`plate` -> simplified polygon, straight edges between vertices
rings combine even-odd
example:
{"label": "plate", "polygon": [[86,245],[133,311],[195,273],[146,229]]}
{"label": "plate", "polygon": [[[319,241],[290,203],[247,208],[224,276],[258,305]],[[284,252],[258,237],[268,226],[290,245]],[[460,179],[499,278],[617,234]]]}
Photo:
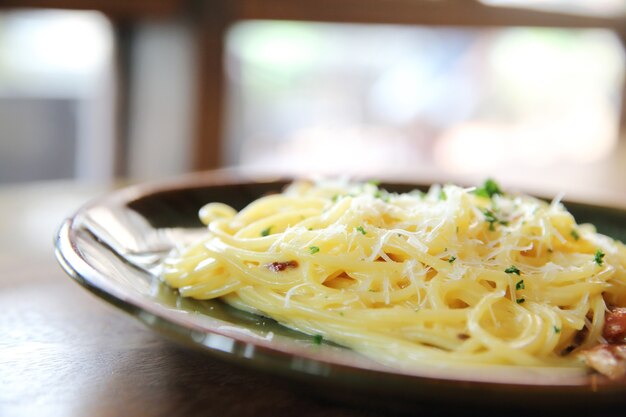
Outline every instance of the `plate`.
{"label": "plate", "polygon": [[[281,190],[289,181],[284,179],[249,180],[214,174],[204,174],[166,183],[136,186],[120,190],[86,204],[62,224],[55,239],[56,254],[60,264],[74,280],[93,293],[132,315],[151,328],[177,341],[219,358],[264,372],[281,375],[318,391],[389,404],[433,403],[446,404],[453,397],[455,404],[491,405],[505,395],[507,407],[531,407],[623,404],[626,397],[626,384],[609,381],[597,375],[571,376],[543,368],[500,367],[451,369],[429,364],[410,369],[389,368],[343,347],[326,342],[320,344],[310,336],[287,329],[272,320],[237,310],[218,300],[202,301],[181,298],[158,279],[157,266],[174,245],[194,240],[204,231],[197,214],[200,207],[209,202],[222,202],[239,209],[260,196]],[[626,210],[579,203],[565,203],[579,222],[593,222],[601,232],[626,242]],[[382,183],[381,187],[397,192],[427,188],[428,184]]]}

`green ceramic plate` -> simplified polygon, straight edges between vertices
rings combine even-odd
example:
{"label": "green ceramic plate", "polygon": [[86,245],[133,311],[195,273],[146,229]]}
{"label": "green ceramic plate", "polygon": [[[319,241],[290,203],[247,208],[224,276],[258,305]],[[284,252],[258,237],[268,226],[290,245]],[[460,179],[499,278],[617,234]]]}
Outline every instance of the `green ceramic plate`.
{"label": "green ceramic plate", "polygon": [[[530,407],[596,405],[618,405],[626,402],[626,382],[611,382],[595,375],[570,377],[551,370],[503,367],[451,369],[429,364],[417,368],[397,370],[386,367],[345,348],[328,343],[316,344],[312,337],[287,329],[271,320],[236,310],[217,300],[201,301],[180,298],[177,293],[162,284],[154,271],[161,259],[176,244],[195,239],[203,230],[197,215],[200,206],[212,201],[224,202],[238,209],[266,193],[281,190],[287,181],[244,181],[207,174],[195,176],[167,184],[138,186],[119,191],[87,204],[60,226],[55,244],[58,260],[68,274],[87,289],[131,314],[150,327],[178,341],[220,358],[265,372],[283,375],[299,383],[315,386],[318,390],[348,394],[372,402],[402,404],[425,402],[446,404],[452,397],[455,404],[480,405],[492,404],[506,398],[505,406]],[[577,203],[568,205],[578,222],[594,222],[601,232],[626,242],[626,211]],[[389,191],[406,191],[416,188],[425,188],[426,184],[383,184]]]}

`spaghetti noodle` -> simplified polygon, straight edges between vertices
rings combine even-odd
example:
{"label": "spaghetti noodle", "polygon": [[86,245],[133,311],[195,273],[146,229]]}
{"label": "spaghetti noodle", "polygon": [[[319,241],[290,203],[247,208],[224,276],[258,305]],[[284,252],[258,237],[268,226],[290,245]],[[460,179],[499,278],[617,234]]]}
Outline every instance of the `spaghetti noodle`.
{"label": "spaghetti noodle", "polygon": [[239,212],[222,203],[209,203],[200,210],[200,219],[209,227],[205,239],[173,254],[163,264],[163,279],[183,296],[206,300],[219,297],[235,307],[273,318],[288,327],[344,345],[384,363],[399,366],[425,362],[459,366],[466,364],[563,367],[585,369],[585,362],[576,353],[605,342],[602,329],[610,306],[626,306],[626,246],[598,233],[590,224],[579,225],[558,200],[548,203],[528,196],[504,194],[492,180],[479,189],[465,189],[454,185],[434,186],[427,192],[389,193],[372,183],[295,182],[280,194],[263,196]]}

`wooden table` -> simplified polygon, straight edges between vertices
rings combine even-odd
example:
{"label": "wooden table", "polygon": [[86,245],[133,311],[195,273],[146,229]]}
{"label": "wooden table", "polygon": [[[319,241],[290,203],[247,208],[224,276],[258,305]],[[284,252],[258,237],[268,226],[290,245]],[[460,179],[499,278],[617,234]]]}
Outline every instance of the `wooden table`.
{"label": "wooden table", "polygon": [[[388,415],[387,410],[369,410],[351,405],[330,402],[303,390],[288,381],[237,367],[180,346],[154,333],[131,317],[100,300],[72,281],[57,264],[53,254],[52,236],[59,223],[83,202],[114,187],[66,182],[50,182],[22,186],[0,187],[0,416],[93,416],[181,416],[204,415],[227,416],[371,416]],[[469,415],[464,410],[452,409],[455,401],[452,397],[446,409],[424,407],[412,410],[410,414],[425,416]],[[483,415],[502,415],[502,410],[484,410]],[[506,410],[507,417],[525,414],[517,410]]]}

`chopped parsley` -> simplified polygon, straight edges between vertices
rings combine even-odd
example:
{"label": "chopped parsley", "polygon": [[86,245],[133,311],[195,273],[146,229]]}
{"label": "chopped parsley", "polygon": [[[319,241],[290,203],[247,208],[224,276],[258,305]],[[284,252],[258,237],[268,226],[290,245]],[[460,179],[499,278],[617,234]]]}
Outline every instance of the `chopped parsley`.
{"label": "chopped parsley", "polygon": [[374,192],[374,197],[382,200],[387,203],[390,201],[390,197],[388,192],[384,190],[377,189],[375,193]]}
{"label": "chopped parsley", "polygon": [[267,227],[268,228],[262,230],[261,232],[261,236],[265,237],[269,235],[271,230],[272,226],[271,226]]}
{"label": "chopped parsley", "polygon": [[489,178],[485,182],[482,187],[480,187],[474,190],[474,194],[478,196],[487,198],[491,198],[495,195],[502,195],[503,193],[498,184],[494,180]]}
{"label": "chopped parsley", "polygon": [[489,230],[494,232],[495,228],[494,224],[499,221],[498,220],[494,213],[490,210],[486,209],[483,212],[485,219],[489,224]]}
{"label": "chopped parsley", "polygon": [[580,236],[578,232],[574,229],[572,229],[570,233],[570,234],[574,240],[578,241],[580,238]]}
{"label": "chopped parsley", "polygon": [[521,280],[516,283],[516,290],[526,289],[525,288],[524,280]]}
{"label": "chopped parsley", "polygon": [[323,336],[319,334],[317,334],[312,337],[312,340],[315,345],[321,345],[321,344],[323,340]]}
{"label": "chopped parsley", "polygon": [[518,298],[520,299],[516,299],[516,303],[519,304],[521,304],[525,302],[525,299],[523,298]]}
{"label": "chopped parsley", "polygon": [[368,183],[366,184],[369,184],[377,187],[379,186],[381,182],[378,180],[370,180],[366,182]]}
{"label": "chopped parsley", "polygon": [[367,234],[367,231],[362,227],[364,226],[359,226],[355,228],[357,229],[356,230],[362,234],[365,235]]}
{"label": "chopped parsley", "polygon": [[447,196],[446,192],[442,189],[441,188],[439,195],[439,200],[445,201],[447,200]]}
{"label": "chopped parsley", "polygon": [[451,256],[448,261],[448,262],[452,264],[456,259],[456,257],[455,256]]}
{"label": "chopped parsley", "polygon": [[339,194],[335,194],[331,197],[331,201],[334,203],[338,201],[337,200],[339,199]]}
{"label": "chopped parsley", "polygon": [[320,248],[316,246],[313,246],[309,247],[309,252],[312,254],[314,254],[320,251]]}
{"label": "chopped parsley", "polygon": [[513,265],[503,271],[508,274],[514,274],[521,275],[521,271],[515,266]]}
{"label": "chopped parsley", "polygon": [[561,328],[556,326],[553,326],[554,332],[558,334],[559,333],[561,332]]}
{"label": "chopped parsley", "polygon": [[603,263],[603,259],[605,256],[605,254],[599,249],[598,249],[595,254],[594,257],[594,261],[597,265],[601,266]]}

